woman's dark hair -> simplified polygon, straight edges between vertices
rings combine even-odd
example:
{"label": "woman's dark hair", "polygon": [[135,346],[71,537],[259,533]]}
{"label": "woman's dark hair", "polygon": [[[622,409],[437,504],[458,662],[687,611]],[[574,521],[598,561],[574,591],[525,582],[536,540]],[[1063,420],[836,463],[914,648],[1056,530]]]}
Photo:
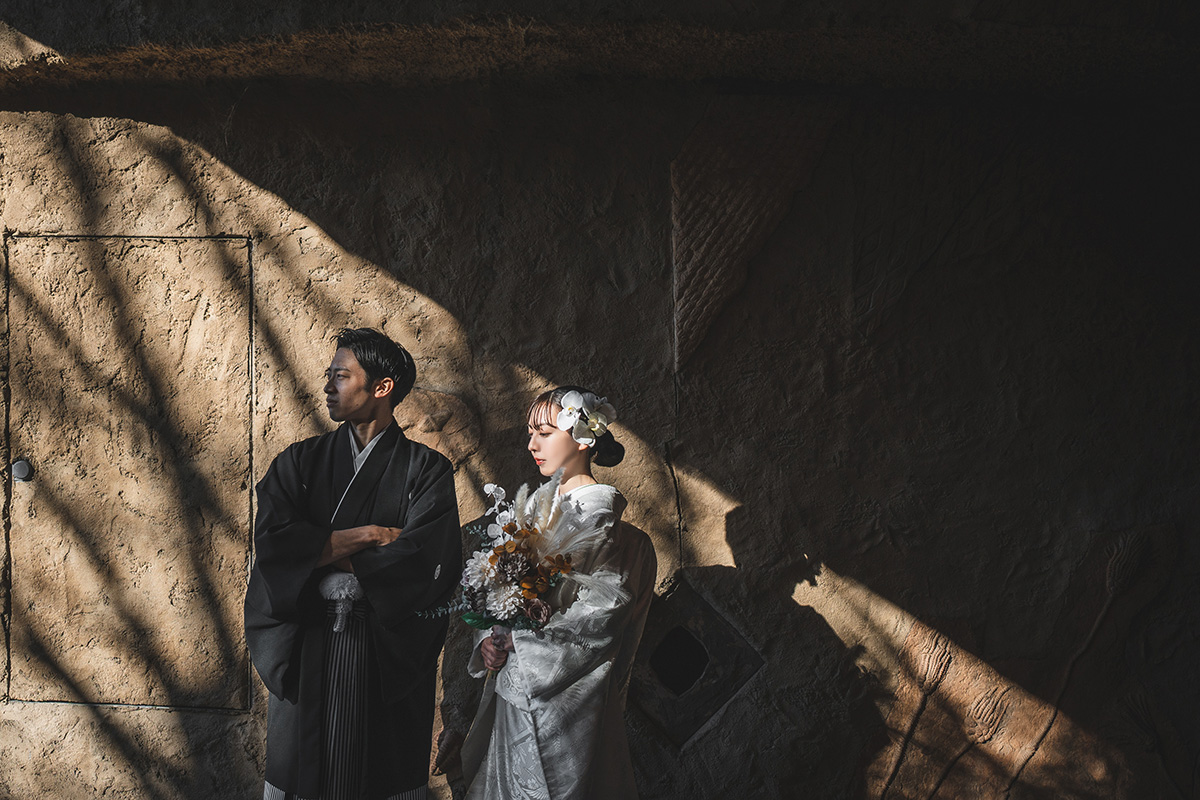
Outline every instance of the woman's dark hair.
{"label": "woman's dark hair", "polygon": [[[556,428],[556,413],[552,410],[556,406],[561,409],[563,398],[570,392],[588,393],[591,391],[579,386],[567,385],[543,392],[530,405],[527,416],[534,426],[545,424]],[[595,443],[589,450],[589,456],[596,465],[606,467],[616,466],[624,459],[625,447],[617,442],[610,430],[596,439]]]}
{"label": "woman's dark hair", "polygon": [[391,404],[394,409],[408,394],[415,384],[416,372],[414,361],[409,353],[400,345],[381,332],[370,328],[343,328],[333,338],[338,349],[346,348],[350,350],[364,370],[371,385],[384,378],[391,378],[394,384],[390,397]]}

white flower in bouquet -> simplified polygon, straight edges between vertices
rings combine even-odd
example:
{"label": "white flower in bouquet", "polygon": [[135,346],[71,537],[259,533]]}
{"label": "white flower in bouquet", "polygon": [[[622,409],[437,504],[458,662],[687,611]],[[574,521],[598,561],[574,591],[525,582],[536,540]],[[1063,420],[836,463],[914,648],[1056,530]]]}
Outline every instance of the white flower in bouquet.
{"label": "white flower in bouquet", "polygon": [[503,544],[513,537],[504,531],[504,527],[515,521],[515,515],[511,509],[504,509],[495,514],[495,521],[487,526],[486,532],[489,539],[491,539],[493,546]]}
{"label": "white flower in bouquet", "polygon": [[508,619],[516,616],[522,607],[522,594],[519,586],[505,585],[493,589],[489,594],[486,606],[488,611],[499,619]]}
{"label": "white flower in bouquet", "polygon": [[464,567],[461,584],[479,590],[495,578],[496,570],[495,566],[489,559],[489,554],[484,551],[478,551],[473,554]]}
{"label": "white flower in bouquet", "polygon": [[493,506],[484,514],[488,515],[492,514],[502,507],[503,502],[506,498],[506,492],[503,488],[493,483],[486,483],[483,488],[485,494],[493,500]]}

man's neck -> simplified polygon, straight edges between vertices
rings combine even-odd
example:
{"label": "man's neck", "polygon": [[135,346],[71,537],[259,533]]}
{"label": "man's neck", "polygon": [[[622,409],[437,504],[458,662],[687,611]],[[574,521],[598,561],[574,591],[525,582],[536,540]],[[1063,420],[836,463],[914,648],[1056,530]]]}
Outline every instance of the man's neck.
{"label": "man's neck", "polygon": [[350,423],[356,439],[360,447],[364,447],[393,423],[394,419],[389,412],[388,416],[383,416],[364,421],[354,421]]}

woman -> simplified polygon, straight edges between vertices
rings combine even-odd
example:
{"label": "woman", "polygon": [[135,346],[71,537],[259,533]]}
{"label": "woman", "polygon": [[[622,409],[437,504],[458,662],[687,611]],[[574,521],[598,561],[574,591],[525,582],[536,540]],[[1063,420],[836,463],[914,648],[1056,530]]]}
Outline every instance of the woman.
{"label": "woman", "polygon": [[595,481],[591,465],[614,466],[623,458],[624,449],[606,428],[616,413],[606,401],[579,387],[565,386],[543,394],[534,401],[528,413],[529,450],[542,475],[552,478],[528,499],[531,507],[546,499],[545,492],[557,492],[565,516],[591,529],[590,545],[570,554],[575,579],[558,583],[547,600],[554,613],[542,629],[479,635],[468,669],[474,677],[488,676],[480,708],[462,749],[468,800],[601,800],[637,798],[623,715],[630,671],[651,598],[657,568],[653,547],[643,532],[619,522],[627,502],[615,488]]}

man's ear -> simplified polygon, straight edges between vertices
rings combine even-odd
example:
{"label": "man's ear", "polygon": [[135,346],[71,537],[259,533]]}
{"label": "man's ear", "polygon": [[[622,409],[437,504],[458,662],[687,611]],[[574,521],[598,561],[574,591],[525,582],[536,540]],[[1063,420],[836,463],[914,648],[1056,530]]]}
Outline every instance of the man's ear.
{"label": "man's ear", "polygon": [[388,377],[384,377],[377,381],[374,387],[373,392],[374,397],[378,398],[382,398],[391,393],[394,388],[394,382],[392,378]]}

